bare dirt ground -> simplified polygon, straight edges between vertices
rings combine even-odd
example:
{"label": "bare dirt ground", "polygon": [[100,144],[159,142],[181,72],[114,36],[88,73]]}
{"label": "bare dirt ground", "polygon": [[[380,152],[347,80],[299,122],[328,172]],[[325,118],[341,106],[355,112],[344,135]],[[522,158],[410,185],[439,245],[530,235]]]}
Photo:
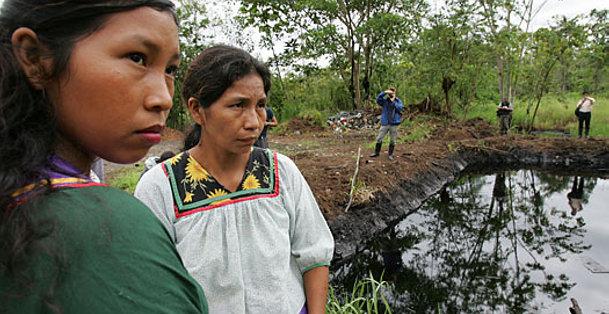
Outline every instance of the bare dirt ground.
{"label": "bare dirt ground", "polygon": [[[347,130],[341,133],[308,126],[297,121],[290,124],[284,134],[269,134],[271,148],[291,157],[298,166],[310,185],[325,216],[330,222],[345,213],[345,208],[350,199],[351,182],[356,166],[358,147],[361,147],[360,164],[353,196],[352,208],[376,201],[380,195],[389,195],[402,182],[414,180],[434,167],[442,167],[450,156],[464,150],[473,150],[506,153],[518,149],[551,154],[558,151],[572,152],[576,155],[600,155],[609,157],[609,139],[596,139],[582,140],[565,137],[550,138],[546,137],[521,135],[498,136],[497,128],[481,120],[471,120],[466,122],[438,122],[435,130],[428,138],[418,142],[397,145],[393,162],[387,158],[387,147],[383,146],[381,156],[374,158],[367,157],[373,152],[368,147],[374,140],[377,130],[372,129]],[[176,151],[181,147],[182,134],[173,130],[168,130],[163,142],[152,149],[149,155],[158,155],[162,152],[169,149]],[[107,164],[105,176],[110,177],[124,165]]]}

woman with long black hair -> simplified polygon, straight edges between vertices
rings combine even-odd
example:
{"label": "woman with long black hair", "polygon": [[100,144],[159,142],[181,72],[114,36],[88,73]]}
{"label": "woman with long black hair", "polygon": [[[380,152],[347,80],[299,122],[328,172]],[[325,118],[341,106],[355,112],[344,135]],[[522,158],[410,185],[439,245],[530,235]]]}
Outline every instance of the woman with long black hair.
{"label": "woman with long black hair", "polygon": [[16,313],[61,312],[76,313],[206,313],[206,303],[200,286],[189,276],[163,227],[144,205],[124,192],[93,182],[89,175],[92,162],[98,157],[117,163],[132,163],[143,157],[151,146],[160,141],[160,134],[172,103],[174,73],[179,61],[177,30],[173,4],[169,0],[99,1],[61,1],[5,0],[0,14],[0,312]]}

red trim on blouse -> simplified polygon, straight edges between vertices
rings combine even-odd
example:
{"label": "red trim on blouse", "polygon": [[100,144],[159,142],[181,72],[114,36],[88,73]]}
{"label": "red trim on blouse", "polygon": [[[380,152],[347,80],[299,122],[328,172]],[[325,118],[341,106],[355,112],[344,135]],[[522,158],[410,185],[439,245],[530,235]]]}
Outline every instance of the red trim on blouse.
{"label": "red trim on blouse", "polygon": [[109,187],[109,185],[108,184],[93,182],[89,182],[87,183],[79,183],[63,184],[55,186],[53,187],[58,188],[84,188],[88,187],[97,186]]}
{"label": "red trim on blouse", "polygon": [[278,161],[277,152],[274,152],[273,157],[273,161],[275,165],[275,185],[274,189],[273,194],[266,194],[254,195],[247,197],[240,198],[233,200],[227,199],[229,200],[220,201],[216,204],[193,209],[188,211],[183,212],[179,212],[178,208],[174,200],[174,211],[176,218],[180,218],[188,216],[199,212],[211,210],[222,206],[263,198],[276,198],[279,194],[279,168]]}
{"label": "red trim on blouse", "polygon": [[[72,183],[54,184],[56,185],[51,184],[51,189],[76,188],[83,188],[95,186],[99,186],[108,187],[109,185],[101,183],[91,182],[84,183]],[[36,189],[31,190],[15,196],[16,201],[9,205],[7,209],[12,209],[16,207],[24,204],[28,202],[31,198],[29,194],[36,194]]]}

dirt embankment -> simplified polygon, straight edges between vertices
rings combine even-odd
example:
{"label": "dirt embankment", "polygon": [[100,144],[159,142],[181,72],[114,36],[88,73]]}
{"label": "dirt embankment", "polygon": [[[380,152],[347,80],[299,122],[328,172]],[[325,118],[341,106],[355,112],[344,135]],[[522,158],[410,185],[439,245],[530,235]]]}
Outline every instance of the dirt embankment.
{"label": "dirt embankment", "polygon": [[[452,181],[463,171],[503,167],[513,168],[534,167],[566,171],[594,170],[609,173],[609,139],[580,140],[572,138],[548,138],[518,135],[508,136],[496,136],[495,128],[480,120],[473,120],[465,123],[442,125],[427,139],[421,142],[397,145],[395,161],[388,160],[385,146],[380,157],[370,158],[371,149],[367,148],[374,138],[376,130],[368,129],[339,134],[328,131],[271,137],[271,146],[294,159],[309,183],[329,223],[336,241],[336,256],[337,261],[356,252],[357,244],[385,228],[388,224],[415,209],[427,198],[438,191],[446,184]],[[362,147],[359,170],[354,191],[354,201],[349,211],[345,212],[351,188],[351,179],[355,170],[358,147]]]}

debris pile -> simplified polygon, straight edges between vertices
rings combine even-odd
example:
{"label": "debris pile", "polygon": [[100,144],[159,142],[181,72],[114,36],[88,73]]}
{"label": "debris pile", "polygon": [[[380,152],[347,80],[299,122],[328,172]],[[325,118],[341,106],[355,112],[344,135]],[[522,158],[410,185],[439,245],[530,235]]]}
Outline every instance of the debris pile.
{"label": "debris pile", "polygon": [[349,112],[342,111],[335,115],[331,116],[327,119],[328,126],[332,129],[337,132],[341,132],[347,129],[353,129],[374,128],[376,123],[378,123],[380,119],[380,115],[376,115],[362,110],[358,110]]}

